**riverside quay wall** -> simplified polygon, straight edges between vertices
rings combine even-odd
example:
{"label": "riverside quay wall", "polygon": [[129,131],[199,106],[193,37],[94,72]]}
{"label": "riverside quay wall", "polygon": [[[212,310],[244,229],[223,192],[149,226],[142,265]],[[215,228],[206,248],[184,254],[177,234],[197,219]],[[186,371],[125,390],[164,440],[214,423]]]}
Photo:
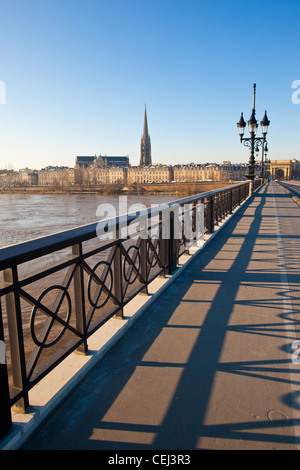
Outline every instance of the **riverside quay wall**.
{"label": "riverside quay wall", "polygon": [[236,184],[235,182],[206,182],[190,183],[186,182],[184,183],[149,183],[129,185],[119,184],[88,185],[76,186],[72,185],[66,186],[62,186],[44,185],[46,186],[36,185],[20,186],[16,185],[0,187],[0,194],[11,193],[45,194],[84,193],[95,193],[107,195],[112,194],[166,194],[191,195],[214,190]]}

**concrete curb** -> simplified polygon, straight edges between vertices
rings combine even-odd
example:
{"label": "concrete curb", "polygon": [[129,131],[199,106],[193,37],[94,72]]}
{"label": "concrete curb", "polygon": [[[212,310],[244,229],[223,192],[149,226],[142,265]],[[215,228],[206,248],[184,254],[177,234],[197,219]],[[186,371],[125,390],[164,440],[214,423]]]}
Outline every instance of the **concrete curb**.
{"label": "concrete curb", "polygon": [[[45,403],[39,404],[35,404],[31,406],[26,414],[13,413],[13,425],[11,430],[7,436],[0,441],[0,450],[17,450],[22,446],[32,433],[36,431],[51,414],[55,412],[63,402],[72,392],[86,377],[90,372],[119,340],[123,337],[126,332],[151,306],[173,283],[220,232],[229,221],[238,213],[245,203],[252,199],[253,195],[249,197],[226,218],[207,239],[204,239],[202,246],[195,247],[194,252],[187,255],[181,255],[186,258],[181,265],[176,269],[172,275],[160,280],[159,285],[150,297],[143,295],[143,305],[137,308],[133,314],[123,320],[115,319],[108,320],[113,324],[114,328],[108,329],[104,343],[97,349],[92,350],[87,356],[83,356],[73,353],[68,365],[68,358],[57,367],[61,367],[60,375],[64,379],[65,383],[59,387]],[[57,378],[47,383],[47,375],[44,380],[46,384],[43,389],[47,388],[47,394],[49,394],[49,388],[54,382],[57,387]],[[68,379],[68,368],[73,368],[74,362],[78,362],[77,366],[78,370],[72,371],[72,376]],[[36,393],[36,395],[44,393],[41,385],[41,390]],[[40,385],[38,383],[35,388],[37,389]],[[99,329],[104,329],[105,325]]]}
{"label": "concrete curb", "polygon": [[[288,188],[281,184],[280,185],[284,190],[292,199],[300,208],[300,201],[298,197],[293,195],[289,190]],[[296,186],[295,184],[294,186]]]}

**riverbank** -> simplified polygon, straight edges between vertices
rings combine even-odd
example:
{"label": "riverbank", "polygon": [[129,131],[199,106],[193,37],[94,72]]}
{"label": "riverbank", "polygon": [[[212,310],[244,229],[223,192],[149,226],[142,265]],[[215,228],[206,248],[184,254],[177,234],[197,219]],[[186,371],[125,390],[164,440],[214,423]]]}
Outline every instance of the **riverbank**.
{"label": "riverbank", "polygon": [[62,187],[50,186],[18,186],[4,187],[0,188],[0,194],[16,194],[20,193],[25,194],[53,194],[57,195],[62,194],[89,194],[112,195],[130,194],[135,195],[144,194],[155,195],[159,194],[182,195],[190,195],[208,191],[220,188],[234,184],[236,182],[199,182],[197,183],[148,183],[137,185],[126,186],[122,185],[112,185],[90,186],[85,187],[81,186],[66,186]]}

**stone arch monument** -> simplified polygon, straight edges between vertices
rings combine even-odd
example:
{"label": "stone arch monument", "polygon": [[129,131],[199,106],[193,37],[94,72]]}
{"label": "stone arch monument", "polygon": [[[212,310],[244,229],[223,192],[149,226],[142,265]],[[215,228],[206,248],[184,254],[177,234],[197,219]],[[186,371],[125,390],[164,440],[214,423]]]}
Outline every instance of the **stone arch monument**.
{"label": "stone arch monument", "polygon": [[288,160],[270,160],[270,177],[274,179],[283,180],[287,181],[299,177],[300,169],[300,162],[294,159]]}

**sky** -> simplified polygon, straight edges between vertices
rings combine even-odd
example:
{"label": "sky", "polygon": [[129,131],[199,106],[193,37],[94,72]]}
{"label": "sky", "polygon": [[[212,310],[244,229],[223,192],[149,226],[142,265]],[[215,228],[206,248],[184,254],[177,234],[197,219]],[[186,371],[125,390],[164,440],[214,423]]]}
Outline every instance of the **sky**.
{"label": "sky", "polygon": [[48,165],[73,167],[77,155],[129,155],[131,165],[137,165],[140,157],[140,141],[143,130],[144,110],[146,104],[153,163],[165,164],[221,162],[246,163],[249,159],[249,150],[240,143],[236,125],[242,111],[246,121],[251,117],[253,85],[256,82],[256,117],[260,122],[266,109],[270,122],[268,137],[269,159],[300,159],[299,136],[300,118],[300,63],[299,59],[300,33],[300,0],[121,0],[0,0],[0,168],[23,168],[40,169]]}

